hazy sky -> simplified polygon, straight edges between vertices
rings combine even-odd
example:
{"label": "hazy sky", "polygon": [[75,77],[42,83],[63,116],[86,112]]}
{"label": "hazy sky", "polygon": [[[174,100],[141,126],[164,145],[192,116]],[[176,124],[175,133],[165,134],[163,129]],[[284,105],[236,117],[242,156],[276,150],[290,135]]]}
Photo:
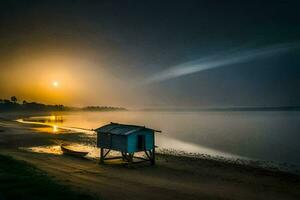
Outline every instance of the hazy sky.
{"label": "hazy sky", "polygon": [[257,106],[300,105],[300,24],[299,3],[295,1],[274,1],[266,3],[259,1],[185,1],[90,1],[78,1],[8,0],[0,2],[0,98],[8,98],[13,95],[31,101],[81,106],[86,105],[110,105],[132,107],[176,107],[235,106]]}

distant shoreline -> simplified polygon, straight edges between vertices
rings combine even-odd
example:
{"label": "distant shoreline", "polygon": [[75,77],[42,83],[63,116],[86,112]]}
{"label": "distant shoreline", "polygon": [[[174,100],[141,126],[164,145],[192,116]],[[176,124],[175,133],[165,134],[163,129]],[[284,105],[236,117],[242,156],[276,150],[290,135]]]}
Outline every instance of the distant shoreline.
{"label": "distant shoreline", "polygon": [[300,110],[300,106],[288,106],[284,107],[241,107],[219,108],[154,108],[134,109],[130,109],[114,107],[108,108],[101,108],[97,109],[91,108],[84,107],[86,108],[72,108],[66,107],[66,109],[58,109],[60,110],[53,109],[29,110],[25,109],[9,110],[4,110],[0,109],[0,113],[5,114],[13,115],[16,114],[18,115],[33,116],[38,114],[45,115],[57,112],[67,112],[65,113],[72,112],[275,112],[282,111],[295,112],[299,112]]}
{"label": "distant shoreline", "polygon": [[12,98],[11,96],[11,100],[5,99],[0,99],[0,112],[28,112],[43,111],[47,112],[62,111],[126,111],[127,109],[122,107],[106,106],[94,106],[76,107],[66,106],[59,104],[55,105],[51,105],[35,102],[28,102],[24,100],[22,104],[17,102],[17,98],[13,96]]}
{"label": "distant shoreline", "polygon": [[115,111],[156,111],[179,112],[198,112],[202,111],[211,112],[227,112],[250,111],[300,111],[300,105],[295,105],[289,106],[291,105],[273,106],[238,106],[216,107],[166,107],[164,108],[160,107],[129,109],[123,107],[109,106],[91,106],[79,107],[65,106],[60,104],[52,105],[45,104],[37,102],[27,102],[25,99],[21,104],[14,95],[13,97],[12,95],[11,100],[7,99],[0,99],[0,113],[7,112],[41,112],[72,111],[88,111],[97,112],[102,111],[106,112]]}
{"label": "distant shoreline", "polygon": [[225,107],[207,108],[151,108],[139,109],[139,111],[171,111],[186,112],[190,112],[195,111],[193,112],[202,111],[213,111],[220,112],[235,111],[239,112],[237,111],[300,111],[300,106],[271,106],[269,107]]}

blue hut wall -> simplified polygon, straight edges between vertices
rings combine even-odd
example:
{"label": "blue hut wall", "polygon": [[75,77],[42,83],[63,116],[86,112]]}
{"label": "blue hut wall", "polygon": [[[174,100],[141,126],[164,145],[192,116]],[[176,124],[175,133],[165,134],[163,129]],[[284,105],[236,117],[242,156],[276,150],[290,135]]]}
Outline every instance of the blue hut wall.
{"label": "blue hut wall", "polygon": [[98,133],[97,145],[98,147],[110,149],[120,151],[126,152],[127,150],[127,137],[123,135],[118,135],[102,133]]}
{"label": "blue hut wall", "polygon": [[146,150],[150,150],[154,148],[154,131],[150,130],[143,130],[127,135],[120,135],[110,134],[98,132],[97,142],[97,146],[101,148],[111,149],[113,150],[125,152],[130,153],[137,152],[138,150],[138,136],[140,135],[144,135],[145,137],[145,148]]}
{"label": "blue hut wall", "polygon": [[141,131],[138,132],[134,133],[133,133],[127,136],[127,152],[130,153],[137,152],[138,150],[138,135],[145,135],[145,148],[146,150],[150,150],[153,149],[154,145],[154,131],[150,130],[145,130]]}

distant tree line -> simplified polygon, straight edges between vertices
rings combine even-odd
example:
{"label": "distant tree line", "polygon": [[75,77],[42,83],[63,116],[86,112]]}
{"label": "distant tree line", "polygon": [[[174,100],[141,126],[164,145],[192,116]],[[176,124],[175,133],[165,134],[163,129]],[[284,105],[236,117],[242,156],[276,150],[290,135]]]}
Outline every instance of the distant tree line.
{"label": "distant tree line", "polygon": [[9,99],[0,99],[0,111],[42,111],[61,111],[67,109],[62,105],[48,105],[40,103],[34,102],[28,102],[25,100],[24,99],[22,103],[18,103],[18,99],[14,96],[13,96]]}
{"label": "distant tree line", "polygon": [[90,106],[81,108],[69,107],[62,105],[48,105],[40,103],[34,102],[28,102],[25,100],[22,101],[22,103],[18,103],[18,100],[16,96],[13,96],[9,99],[0,99],[0,112],[21,111],[125,111],[126,109],[121,107],[101,106]]}

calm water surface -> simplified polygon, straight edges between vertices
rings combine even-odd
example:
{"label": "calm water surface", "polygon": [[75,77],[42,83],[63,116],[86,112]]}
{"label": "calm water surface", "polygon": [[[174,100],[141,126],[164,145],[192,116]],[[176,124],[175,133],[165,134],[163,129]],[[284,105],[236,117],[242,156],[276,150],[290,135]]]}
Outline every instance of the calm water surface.
{"label": "calm water surface", "polygon": [[84,132],[88,135],[94,132],[82,130],[76,128],[90,129],[94,129],[111,122],[143,125],[163,132],[156,135],[156,144],[162,149],[171,149],[188,152],[209,154],[214,156],[235,157],[240,157],[268,161],[272,161],[300,166],[300,112],[286,112],[282,111],[262,112],[255,111],[249,112],[137,112],[130,111],[126,112],[79,112],[57,113],[52,116],[44,117],[35,117],[30,119],[54,125],[53,132],[57,131],[57,127],[70,128],[68,129]]}

